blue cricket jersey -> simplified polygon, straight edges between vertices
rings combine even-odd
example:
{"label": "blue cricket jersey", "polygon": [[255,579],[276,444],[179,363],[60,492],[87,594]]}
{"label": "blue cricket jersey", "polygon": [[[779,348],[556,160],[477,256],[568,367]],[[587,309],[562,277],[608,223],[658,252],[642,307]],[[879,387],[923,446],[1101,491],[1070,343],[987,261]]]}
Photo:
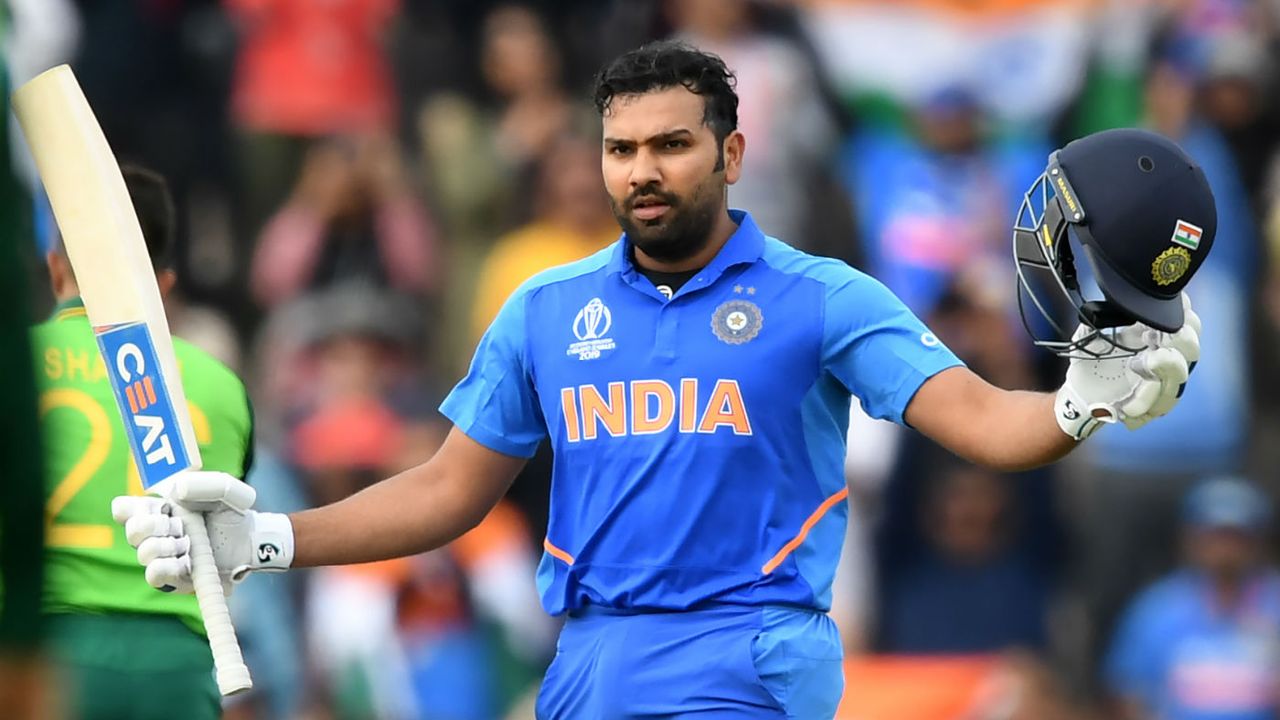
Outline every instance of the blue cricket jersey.
{"label": "blue cricket jersey", "polygon": [[764,235],[745,212],[731,211],[738,228],[711,263],[668,299],[634,267],[627,238],[583,260],[538,274],[513,293],[481,341],[467,375],[440,408],[465,435],[498,452],[527,458],[548,437],[554,452],[549,524],[536,580],[544,606],[553,615],[593,606],[624,611],[681,610],[711,604],[786,605],[829,610],[831,585],[848,523],[847,492],[843,470],[851,393],[872,416],[901,423],[906,406],[926,378],[961,362],[880,282],[833,259],[811,256]]}
{"label": "blue cricket jersey", "polygon": [[1164,720],[1273,720],[1280,711],[1280,613],[1280,574],[1270,570],[1258,573],[1249,583],[1239,608],[1228,610],[1215,606],[1209,581],[1193,571],[1179,571],[1142,592],[1126,612],[1106,661],[1105,674],[1110,691],[1139,700],[1151,714]]}

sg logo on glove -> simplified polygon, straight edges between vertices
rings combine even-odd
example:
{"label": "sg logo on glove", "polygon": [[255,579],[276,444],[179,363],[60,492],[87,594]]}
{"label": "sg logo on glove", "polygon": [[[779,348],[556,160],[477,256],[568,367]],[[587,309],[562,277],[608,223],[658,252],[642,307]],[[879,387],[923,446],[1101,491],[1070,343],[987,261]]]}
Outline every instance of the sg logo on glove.
{"label": "sg logo on glove", "polygon": [[257,559],[263,563],[269,563],[278,557],[280,553],[280,549],[275,544],[269,543],[261,543],[257,550]]}

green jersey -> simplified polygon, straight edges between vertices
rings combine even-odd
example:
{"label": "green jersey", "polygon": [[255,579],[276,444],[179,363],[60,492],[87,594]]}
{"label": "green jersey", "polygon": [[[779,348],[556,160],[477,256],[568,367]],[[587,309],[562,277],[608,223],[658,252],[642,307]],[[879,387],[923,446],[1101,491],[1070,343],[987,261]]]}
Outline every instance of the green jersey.
{"label": "green jersey", "polygon": [[[143,492],[97,343],[82,303],[78,299],[59,304],[52,318],[31,330],[45,463],[46,575],[43,605],[46,613],[142,613],[174,615],[203,635],[203,626],[194,595],[161,594],[148,585],[133,548],[127,543],[123,529],[111,516],[111,501],[116,496]],[[244,477],[252,456],[252,415],[244,385],[231,370],[194,346],[175,337],[174,348],[204,468]]]}

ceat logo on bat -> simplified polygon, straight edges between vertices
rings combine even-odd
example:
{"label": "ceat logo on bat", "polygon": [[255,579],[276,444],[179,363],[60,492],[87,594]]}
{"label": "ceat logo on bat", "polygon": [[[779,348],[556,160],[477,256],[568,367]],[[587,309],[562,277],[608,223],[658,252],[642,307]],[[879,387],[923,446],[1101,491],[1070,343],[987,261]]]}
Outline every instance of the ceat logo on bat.
{"label": "ceat logo on bat", "polygon": [[95,329],[107,372],[122,412],[127,435],[139,470],[143,486],[149,488],[179,471],[187,468],[190,464],[180,433],[170,397],[161,374],[161,367],[148,329],[144,323],[132,323]]}

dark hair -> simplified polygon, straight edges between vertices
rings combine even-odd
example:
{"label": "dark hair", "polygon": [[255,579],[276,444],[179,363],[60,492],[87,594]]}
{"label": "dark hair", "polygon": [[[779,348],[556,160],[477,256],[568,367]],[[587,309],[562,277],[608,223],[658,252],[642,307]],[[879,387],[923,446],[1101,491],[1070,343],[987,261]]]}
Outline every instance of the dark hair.
{"label": "dark hair", "polygon": [[720,57],[697,49],[686,43],[675,41],[656,41],[620,55],[596,75],[593,96],[596,109],[603,117],[616,96],[639,94],[681,86],[703,97],[705,106],[703,121],[711,130],[720,144],[737,126],[738,97],[734,89],[736,78]]}
{"label": "dark hair", "polygon": [[166,269],[170,265],[176,231],[176,213],[174,203],[167,182],[158,172],[136,165],[124,164],[121,169],[153,266],[157,270]]}

